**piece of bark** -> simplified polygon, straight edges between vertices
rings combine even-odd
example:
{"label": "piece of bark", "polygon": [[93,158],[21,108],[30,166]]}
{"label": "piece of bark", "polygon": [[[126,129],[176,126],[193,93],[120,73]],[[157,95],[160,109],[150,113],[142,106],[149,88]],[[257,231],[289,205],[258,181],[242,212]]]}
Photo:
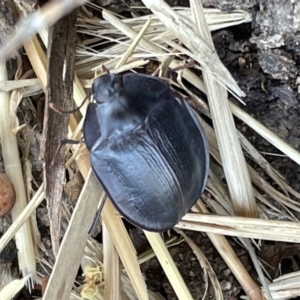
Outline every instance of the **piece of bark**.
{"label": "piece of bark", "polygon": [[290,44],[294,40],[298,40],[299,36],[300,26],[300,2],[293,0],[270,0],[268,1],[261,1],[259,8],[260,9],[253,21],[253,25],[261,32],[258,36],[253,35],[250,42],[256,43],[259,49],[269,49],[281,47]]}
{"label": "piece of bark", "polygon": [[[47,80],[48,88],[48,100],[61,109],[64,110],[70,109],[73,93],[74,66],[75,60],[75,45],[76,37],[75,24],[77,12],[75,11],[60,20],[51,28],[49,36],[48,57],[48,76]],[[65,181],[64,150],[64,146],[54,159],[54,164],[51,165],[54,155],[62,140],[66,138],[69,120],[69,114],[58,114],[49,108],[47,119],[45,118],[43,135],[45,140],[44,167],[44,180],[46,187],[46,196],[50,221],[50,228],[53,251],[55,255],[58,253],[60,234],[61,207],[64,179]]]}

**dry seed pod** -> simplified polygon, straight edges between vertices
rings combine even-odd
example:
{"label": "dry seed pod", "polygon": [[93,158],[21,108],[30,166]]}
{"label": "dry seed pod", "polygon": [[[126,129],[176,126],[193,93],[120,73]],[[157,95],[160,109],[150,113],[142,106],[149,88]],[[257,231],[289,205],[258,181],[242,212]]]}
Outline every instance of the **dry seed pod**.
{"label": "dry seed pod", "polygon": [[8,176],[3,173],[0,173],[0,217],[3,217],[9,214],[15,203],[16,197],[15,190],[13,185]]}

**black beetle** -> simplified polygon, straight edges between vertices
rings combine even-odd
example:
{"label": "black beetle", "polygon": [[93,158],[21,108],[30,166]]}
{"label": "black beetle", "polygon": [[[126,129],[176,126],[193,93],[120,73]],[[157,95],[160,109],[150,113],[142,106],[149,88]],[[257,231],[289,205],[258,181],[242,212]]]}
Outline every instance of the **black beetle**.
{"label": "black beetle", "polygon": [[96,176],[120,213],[130,222],[138,227],[151,231],[162,231],[172,228],[191,208],[201,196],[207,181],[209,165],[209,155],[207,139],[203,129],[194,111],[182,97],[166,83],[160,79],[146,75],[130,73],[123,75],[112,74],[108,73],[96,79],[92,86],[92,93],[97,103],[89,103],[83,129],[85,142],[90,152],[90,159],[93,170]]}

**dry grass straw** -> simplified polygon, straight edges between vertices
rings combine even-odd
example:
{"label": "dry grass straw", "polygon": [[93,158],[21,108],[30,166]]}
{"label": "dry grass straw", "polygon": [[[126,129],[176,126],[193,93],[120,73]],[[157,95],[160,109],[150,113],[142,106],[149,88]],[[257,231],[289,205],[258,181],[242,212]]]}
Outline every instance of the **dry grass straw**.
{"label": "dry grass straw", "polygon": [[300,292],[299,283],[300,277],[300,273],[298,270],[297,272],[293,272],[285,275],[283,275],[275,279],[269,286],[272,293],[274,299],[291,299],[296,297],[299,296]]}
{"label": "dry grass straw", "polygon": [[[201,64],[205,70],[235,94],[239,96],[244,96],[244,94],[237,85],[231,75],[221,62],[213,49],[207,43],[206,38],[200,37],[192,23],[186,19],[181,17],[163,1],[157,0],[158,1],[147,0],[142,1],[160,20],[169,30],[172,30],[176,37],[186,45],[190,51],[190,57]],[[203,24],[207,27],[205,20]]]}
{"label": "dry grass straw", "polygon": [[274,146],[285,154],[291,159],[300,165],[300,153],[281,139],[275,134],[260,123],[236,105],[234,103],[230,103],[230,107],[233,114],[254,130],[265,139]]}
{"label": "dry grass straw", "polygon": [[14,90],[21,89],[23,89],[27,87],[35,87],[39,86],[39,80],[34,78],[32,79],[27,79],[13,80],[1,81],[0,84],[0,90],[6,92],[10,92]]}
{"label": "dry grass straw", "polygon": [[16,234],[23,225],[29,218],[30,216],[41,203],[44,199],[44,192],[43,194],[44,185],[41,185],[39,189],[34,196],[14,221],[7,231],[3,234],[0,240],[0,253],[9,242]]}
{"label": "dry grass straw", "polygon": [[90,207],[97,207],[99,200],[99,194],[101,194],[101,189],[96,179],[90,171],[87,177],[88,180],[86,181],[73,213],[67,230],[64,237],[56,259],[56,262],[52,272],[43,298],[44,300],[67,299],[70,295],[74,281],[76,276],[88,235],[88,231],[92,224],[95,212]]}
{"label": "dry grass straw", "polygon": [[[16,201],[11,213],[14,222],[17,219],[27,205],[27,199],[24,182],[16,135],[13,134],[11,126],[12,122],[10,110],[10,94],[7,92],[0,92],[1,105],[0,114],[0,133],[2,149],[2,152],[6,173],[14,185],[16,193]],[[18,258],[19,268],[25,278],[30,279],[29,284],[30,287],[36,279],[36,266],[33,242],[33,238],[29,220],[28,219],[15,235],[16,244],[18,251]],[[7,80],[7,71],[5,62],[1,61],[0,64],[0,81]]]}
{"label": "dry grass straw", "polygon": [[179,300],[180,299],[193,299],[176,266],[169,252],[166,247],[164,242],[161,237],[158,233],[148,232],[149,231],[144,231],[145,234],[153,250],[172,286]]}
{"label": "dry grass straw", "polygon": [[141,272],[138,263],[135,250],[131,240],[122,221],[118,215],[114,207],[110,201],[107,201],[102,214],[104,223],[109,231],[112,239],[127,273],[129,278],[131,281],[139,300],[140,299],[148,299],[146,285],[141,275]]}
{"label": "dry grass straw", "polygon": [[21,279],[16,279],[12,281],[7,285],[0,291],[0,299],[3,300],[10,300],[14,298],[20,291],[25,285],[30,278],[30,276],[26,276]]}
{"label": "dry grass straw", "polygon": [[[257,217],[256,205],[249,174],[247,169],[246,164],[236,132],[235,126],[232,114],[230,110],[227,98],[227,93],[205,69],[203,75],[204,80],[207,92],[208,100],[215,133],[219,149],[223,167],[231,198],[232,204],[236,215]],[[211,35],[208,30],[204,17],[202,5],[196,1],[191,1],[193,9],[196,27],[200,35],[208,44],[213,50],[214,47]]]}
{"label": "dry grass straw", "polygon": [[[286,184],[282,180],[282,176],[276,172],[272,170],[269,164],[263,159],[249,142],[239,133],[238,133],[243,145],[246,145],[245,150],[253,157],[254,157],[257,164],[263,164],[263,168],[268,175],[276,182],[281,184],[278,186],[283,186],[283,193],[279,192],[262,178],[258,174],[248,163],[247,166],[252,182],[259,188],[264,191],[275,200],[280,203],[287,212],[295,219],[292,214],[288,210],[289,207],[296,211],[300,212],[300,204],[286,195],[287,190],[295,197],[299,198],[299,194]],[[204,127],[208,137],[210,148],[211,154],[220,165],[222,165],[221,158],[219,153],[218,146],[215,134],[213,128],[206,123],[207,122],[201,121]],[[229,199],[229,194],[225,199]],[[227,200],[228,204],[231,202]]]}
{"label": "dry grass straw", "polygon": [[[260,290],[255,282],[251,277],[249,273],[245,269],[245,267],[237,256],[227,240],[223,235],[215,234],[210,232],[206,232],[209,238],[225,262],[237,279],[245,292],[250,299],[257,299],[261,298],[261,294]],[[208,214],[209,212],[203,202],[200,199],[196,205],[200,214]],[[177,227],[180,228],[180,225]]]}
{"label": "dry grass straw", "polygon": [[194,214],[188,213],[176,226],[177,228],[193,230],[194,231],[209,232],[217,234],[265,240],[280,241],[295,243],[299,243],[300,239],[299,235],[300,231],[300,227],[299,223],[293,222],[269,220],[264,220],[256,218],[248,218],[232,216],[207,215],[205,214]]}
{"label": "dry grass straw", "polygon": [[102,227],[103,243],[104,268],[105,280],[105,299],[114,299],[119,300],[121,299],[120,272],[120,263],[118,253],[110,236],[108,229],[104,223]]}
{"label": "dry grass straw", "polygon": [[[256,204],[251,183],[249,174],[246,168],[246,162],[236,133],[234,121],[227,100],[227,94],[225,88],[218,83],[215,76],[210,75],[210,69],[200,61],[198,61],[203,69],[203,77],[206,88],[210,111],[218,144],[224,171],[234,211],[237,215],[255,217],[257,216]],[[207,43],[210,48],[214,51],[214,44],[205,19],[203,7],[201,3],[193,0],[191,2],[191,10],[193,14],[194,25],[196,35],[190,40],[197,38],[197,34]],[[242,240],[247,248],[259,276],[268,295],[272,298],[263,274],[251,243],[247,240]],[[254,299],[262,299],[262,295],[260,295],[258,286],[253,289],[257,291],[255,296],[249,293]],[[190,48],[192,44],[188,45],[189,39],[184,39],[186,31],[180,39]],[[235,274],[242,286],[240,274]],[[201,47],[201,52],[206,53]],[[158,5],[160,1],[156,1]],[[165,6],[166,10],[169,7]]]}

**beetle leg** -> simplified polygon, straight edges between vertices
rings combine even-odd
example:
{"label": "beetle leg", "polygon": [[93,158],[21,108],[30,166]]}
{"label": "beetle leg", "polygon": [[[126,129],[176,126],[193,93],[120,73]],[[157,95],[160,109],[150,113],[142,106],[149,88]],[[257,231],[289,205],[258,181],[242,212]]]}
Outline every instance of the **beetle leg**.
{"label": "beetle leg", "polygon": [[186,69],[187,68],[191,68],[195,66],[195,62],[194,61],[190,61],[186,63],[185,63],[181,66],[179,66],[171,70],[174,72]]}
{"label": "beetle leg", "polygon": [[50,165],[52,166],[54,163],[57,155],[60,151],[63,145],[70,144],[78,144],[82,143],[82,140],[77,140],[79,141],[75,140],[65,139],[61,141],[60,144],[57,149],[54,155]]}
{"label": "beetle leg", "polygon": [[99,221],[101,222],[101,215],[105,202],[106,204],[107,194],[102,201],[98,210],[95,217],[91,228],[88,233],[90,236],[95,237],[94,234],[96,227]]}
{"label": "beetle leg", "polygon": [[101,66],[101,70],[102,74],[106,73],[110,73],[110,71],[106,66],[102,64]]}
{"label": "beetle leg", "polygon": [[88,100],[91,95],[91,93],[89,93],[84,99],[80,105],[76,108],[71,110],[63,110],[58,107],[53,103],[51,102],[49,103],[49,107],[54,111],[59,114],[63,114],[72,113],[79,111],[82,106],[83,108],[84,103]]}

